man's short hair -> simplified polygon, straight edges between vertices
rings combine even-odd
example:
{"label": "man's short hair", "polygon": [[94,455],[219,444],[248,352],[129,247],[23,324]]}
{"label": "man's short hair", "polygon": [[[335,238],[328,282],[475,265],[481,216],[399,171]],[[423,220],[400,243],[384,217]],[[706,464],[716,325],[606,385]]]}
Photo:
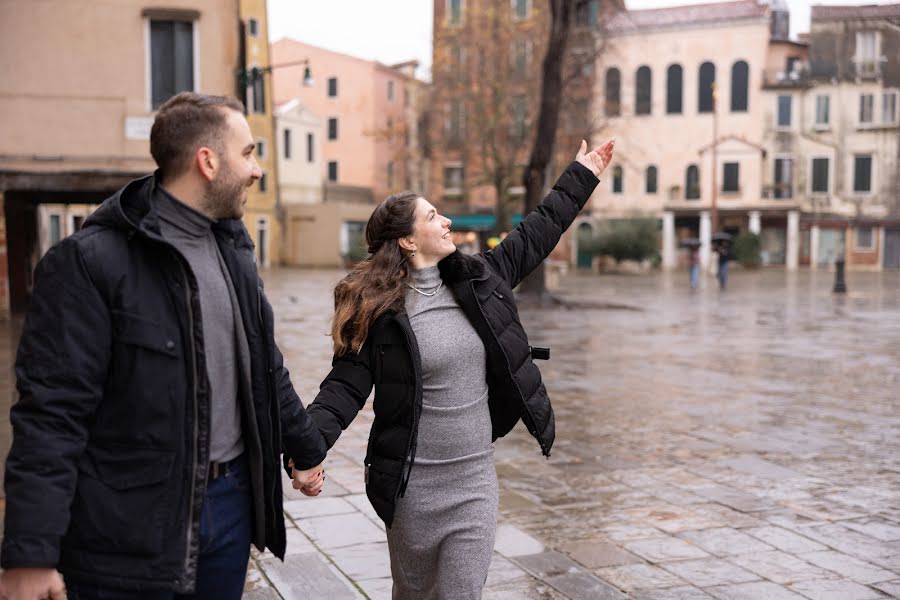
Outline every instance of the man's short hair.
{"label": "man's short hair", "polygon": [[226,109],[244,112],[244,105],[232,96],[205,95],[192,92],[181,92],[168,100],[159,108],[150,133],[150,152],[159,169],[161,178],[168,179],[182,175],[189,170],[193,156],[199,148],[206,146],[221,154],[226,125]]}

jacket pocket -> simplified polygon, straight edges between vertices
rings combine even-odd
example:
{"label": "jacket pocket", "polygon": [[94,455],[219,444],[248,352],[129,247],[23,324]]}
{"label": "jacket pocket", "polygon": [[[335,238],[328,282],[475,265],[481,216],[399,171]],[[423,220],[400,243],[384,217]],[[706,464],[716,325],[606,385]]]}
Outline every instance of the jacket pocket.
{"label": "jacket pocket", "polygon": [[114,342],[134,346],[172,357],[177,357],[180,349],[178,330],[173,324],[166,324],[131,313],[115,310],[111,312],[113,317],[113,330]]}
{"label": "jacket pocket", "polygon": [[379,457],[365,460],[365,484],[367,497],[378,515],[388,526],[392,523],[400,481],[401,461]]}
{"label": "jacket pocket", "polygon": [[66,536],[66,545],[96,552],[137,556],[153,556],[162,553],[169,523],[175,520],[173,503],[179,486],[173,486],[170,482],[175,461],[175,452],[152,449],[135,449],[125,445],[89,446],[79,465],[78,479],[72,507],[70,528]]}

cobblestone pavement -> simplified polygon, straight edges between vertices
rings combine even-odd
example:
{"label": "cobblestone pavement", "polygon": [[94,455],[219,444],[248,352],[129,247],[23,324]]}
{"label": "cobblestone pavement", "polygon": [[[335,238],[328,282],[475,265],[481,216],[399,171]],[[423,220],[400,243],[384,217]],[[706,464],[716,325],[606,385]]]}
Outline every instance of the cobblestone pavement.
{"label": "cobblestone pavement", "polygon": [[[552,360],[540,365],[556,411],[558,440],[548,461],[521,426],[496,444],[502,516],[485,599],[821,599],[854,600],[900,596],[900,273],[849,273],[847,297],[833,297],[831,273],[734,272],[728,292],[719,293],[708,278],[696,293],[689,290],[685,273],[638,276],[566,275],[558,295],[574,301],[630,305],[633,309],[522,308],[522,318],[534,346],[552,346]],[[372,412],[367,407],[329,454],[326,493],[311,500],[287,488],[285,508],[290,529],[287,562],[254,553],[245,598],[390,598],[390,576],[383,527],[365,499],[361,465]],[[278,321],[278,337],[300,397],[309,402],[330,366],[330,290],[341,272],[274,270],[264,275]],[[0,345],[7,372],[10,353]],[[12,394],[4,380],[0,393]],[[8,446],[8,428],[0,440]]]}

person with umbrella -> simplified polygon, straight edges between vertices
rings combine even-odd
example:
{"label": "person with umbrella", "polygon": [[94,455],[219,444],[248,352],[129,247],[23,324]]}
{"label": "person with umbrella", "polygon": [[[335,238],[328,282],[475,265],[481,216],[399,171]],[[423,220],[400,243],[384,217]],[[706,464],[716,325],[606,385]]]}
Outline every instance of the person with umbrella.
{"label": "person with umbrella", "polygon": [[717,276],[720,290],[724,291],[727,287],[728,271],[728,264],[730,252],[730,244],[732,237],[729,233],[720,232],[712,235],[713,247],[718,256],[717,271]]}

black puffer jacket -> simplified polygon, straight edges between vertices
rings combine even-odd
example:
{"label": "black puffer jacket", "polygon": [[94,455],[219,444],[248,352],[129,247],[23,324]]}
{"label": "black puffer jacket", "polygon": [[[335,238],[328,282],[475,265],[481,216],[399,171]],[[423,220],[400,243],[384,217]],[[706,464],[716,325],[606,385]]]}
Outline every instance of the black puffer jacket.
{"label": "black puffer jacket", "polygon": [[[153,176],[132,182],[108,200],[88,219],[83,230],[52,248],[38,265],[34,296],[24,326],[16,363],[19,400],[12,409],[13,444],[8,458],[5,478],[6,508],[1,567],[58,567],[66,577],[118,588],[192,591],[196,576],[200,511],[208,470],[210,401],[196,278],[182,256],[160,236],[158,218],[151,199]],[[250,464],[254,504],[254,544],[283,557],[285,549],[279,452],[291,456],[301,469],[314,466],[325,458],[325,445],[294,391],[273,336],[273,317],[255,267],[251,241],[240,220],[216,223],[214,232],[237,295],[250,352],[253,423],[245,415],[243,433]]]}
{"label": "black puffer jacket", "polygon": [[[572,163],[542,203],[496,248],[482,255],[467,256],[457,252],[438,263],[441,276],[485,345],[493,439],[506,435],[521,418],[544,452],[548,457],[555,435],[553,411],[516,308],[512,289],[547,257],[590,196],[599,179],[579,163]],[[361,350],[334,357],[333,368],[307,412],[318,424],[329,448],[362,408],[374,385],[373,423],[366,458],[366,490],[373,507],[389,528],[392,524],[396,499],[404,493],[414,462],[422,398],[421,365],[418,347],[406,314],[382,314],[371,326],[369,335]]]}

